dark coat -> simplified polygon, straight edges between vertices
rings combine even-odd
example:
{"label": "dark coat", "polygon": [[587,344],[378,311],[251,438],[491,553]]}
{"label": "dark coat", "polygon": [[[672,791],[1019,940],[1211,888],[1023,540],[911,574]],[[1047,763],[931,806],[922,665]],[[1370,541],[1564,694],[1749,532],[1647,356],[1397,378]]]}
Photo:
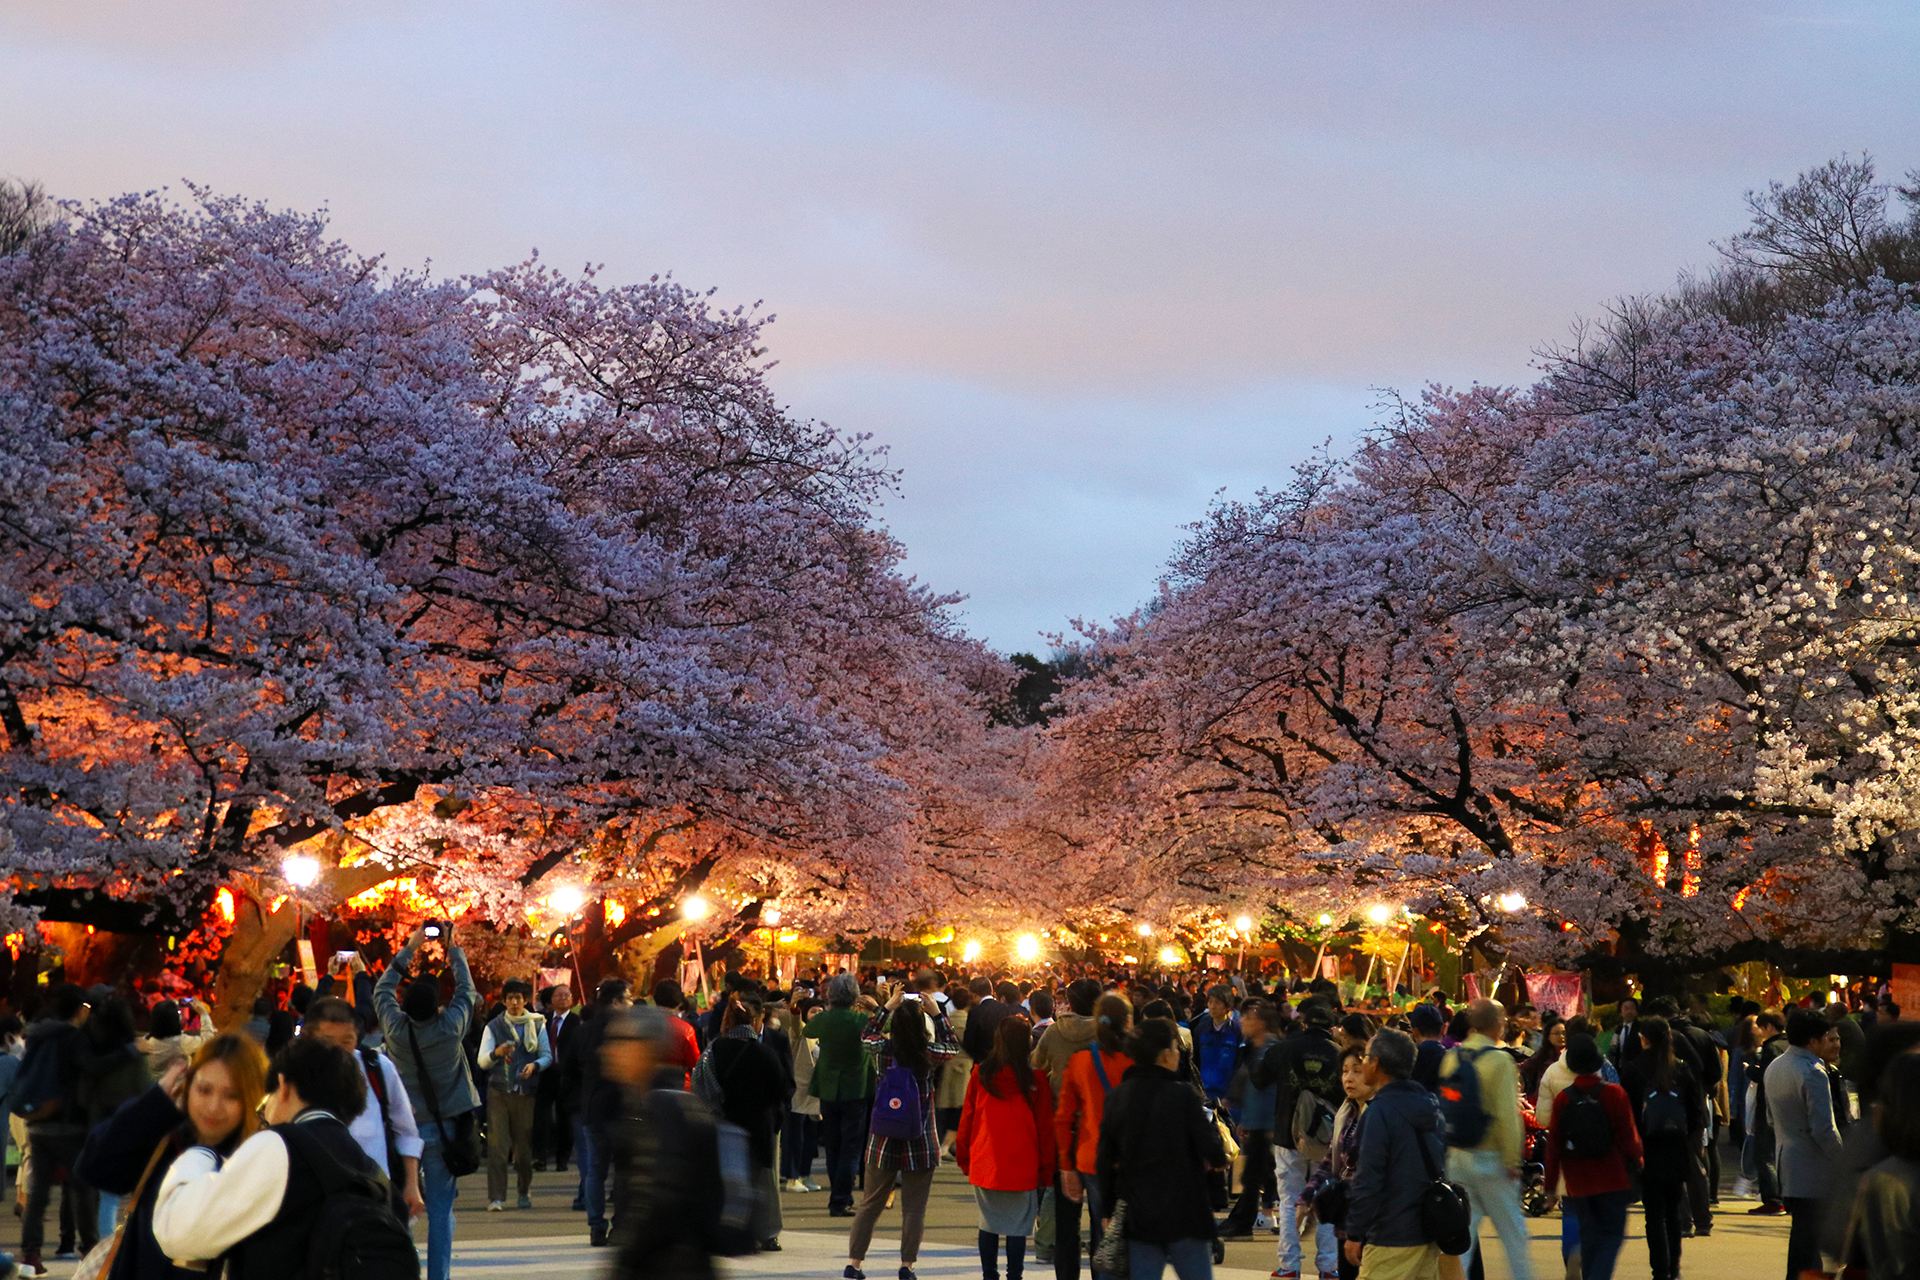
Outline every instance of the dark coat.
{"label": "dark coat", "polygon": [[[1672,1067],[1672,1086],[1680,1096],[1686,1110],[1688,1135],[1666,1135],[1662,1137],[1648,1137],[1642,1132],[1646,1178],[1662,1182],[1682,1179],[1693,1140],[1690,1136],[1703,1132],[1706,1125],[1705,1096],[1694,1069],[1678,1057],[1677,1052]],[[1621,1068],[1621,1083],[1630,1099],[1635,1126],[1643,1130],[1647,1096],[1651,1086],[1651,1055],[1643,1053]]]}
{"label": "dark coat", "polygon": [[1105,1101],[1095,1167],[1103,1206],[1127,1201],[1126,1231],[1129,1237],[1157,1244],[1189,1239],[1211,1240],[1216,1232],[1207,1183],[1207,1169],[1226,1165],[1224,1146],[1197,1093],[1182,1076],[1151,1063],[1135,1063]]}
{"label": "dark coat", "polygon": [[770,1167],[774,1159],[774,1144],[782,1103],[791,1096],[790,1076],[784,1073],[772,1050],[755,1039],[724,1034],[710,1046],[713,1072],[722,1092],[724,1117],[748,1132],[752,1157],[763,1167]]}
{"label": "dark coat", "polygon": [[702,1149],[710,1153],[714,1142],[711,1118],[701,1103],[680,1091],[656,1087],[643,1094],[628,1117],[613,1124],[614,1202],[613,1243],[616,1247],[613,1280],[714,1280],[716,1270],[698,1234],[703,1208],[715,1204],[724,1195],[715,1163],[698,1158]]}
{"label": "dark coat", "polygon": [[571,1110],[578,1106],[580,1079],[578,1071],[569,1073],[568,1066],[576,1052],[583,1023],[583,1009],[578,1005],[569,1009],[563,1020],[554,1012],[547,1015],[549,1042],[553,1057],[553,1067],[540,1076],[540,1094],[554,1099],[562,1109]]}
{"label": "dark coat", "polygon": [[[1445,1170],[1446,1151],[1438,1133],[1438,1102],[1434,1095],[1411,1080],[1392,1081],[1377,1092],[1362,1115],[1357,1166],[1350,1181],[1349,1203],[1343,1227],[1348,1239],[1390,1248],[1427,1244],[1419,1203],[1433,1176],[1428,1169]],[[1420,1153],[1423,1145],[1432,1165]]]}
{"label": "dark coat", "polygon": [[83,1181],[101,1191],[124,1197],[132,1193],[156,1147],[166,1143],[166,1148],[128,1218],[125,1235],[107,1280],[207,1280],[220,1274],[218,1261],[208,1270],[191,1270],[175,1267],[153,1238],[152,1219],[161,1183],[174,1159],[195,1140],[185,1134],[182,1114],[157,1084],[128,1102],[90,1133],[73,1170]]}

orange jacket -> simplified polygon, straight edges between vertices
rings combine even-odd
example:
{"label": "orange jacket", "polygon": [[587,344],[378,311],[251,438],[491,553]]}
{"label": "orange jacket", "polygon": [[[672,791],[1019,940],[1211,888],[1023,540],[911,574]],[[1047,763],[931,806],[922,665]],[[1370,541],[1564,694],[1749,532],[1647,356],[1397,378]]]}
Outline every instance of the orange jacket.
{"label": "orange jacket", "polygon": [[[1063,1075],[1059,1102],[1054,1112],[1055,1143],[1062,1169],[1072,1169],[1089,1176],[1096,1172],[1096,1154],[1107,1091],[1094,1067],[1093,1052],[1095,1045],[1077,1052],[1071,1057]],[[1132,1063],[1128,1056],[1103,1052],[1101,1057],[1108,1083],[1116,1088]]]}
{"label": "orange jacket", "polygon": [[1002,1096],[996,1097],[982,1085],[978,1067],[969,1080],[954,1150],[957,1163],[971,1185],[990,1190],[1027,1191],[1052,1186],[1055,1161],[1052,1089],[1044,1071],[1036,1071],[1032,1093],[1022,1097],[1012,1067],[1002,1067],[995,1082]]}

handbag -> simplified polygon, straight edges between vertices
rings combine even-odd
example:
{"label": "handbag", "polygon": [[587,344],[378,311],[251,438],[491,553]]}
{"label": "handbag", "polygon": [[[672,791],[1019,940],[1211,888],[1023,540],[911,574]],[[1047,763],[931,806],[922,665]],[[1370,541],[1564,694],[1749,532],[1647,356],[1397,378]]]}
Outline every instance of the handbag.
{"label": "handbag", "polygon": [[1471,1208],[1466,1188],[1443,1178],[1425,1144],[1423,1132],[1415,1131],[1415,1138],[1430,1180],[1420,1198],[1419,1209],[1423,1233],[1444,1255],[1457,1256],[1464,1254],[1472,1247]]}
{"label": "handbag", "polygon": [[455,1118],[451,1138],[419,1044],[414,1026],[409,1018],[407,1029],[409,1040],[433,1120],[440,1137],[442,1159],[451,1177],[460,1177],[475,1173],[481,1167],[481,1155],[474,1115],[471,1109]]}
{"label": "handbag", "polygon": [[1338,1228],[1343,1225],[1349,1202],[1349,1188],[1345,1181],[1335,1180],[1322,1187],[1313,1199],[1312,1205],[1315,1217],[1320,1223]]}
{"label": "handbag", "polygon": [[79,1263],[74,1273],[74,1280],[101,1280],[110,1275],[126,1231],[127,1225],[137,1208],[145,1187],[156,1169],[161,1157],[171,1144],[171,1138],[163,1138],[157,1145],[133,1191],[123,1202],[123,1210],[113,1232],[108,1238],[97,1243]]}
{"label": "handbag", "polygon": [[1090,1261],[1093,1271],[1120,1280],[1129,1280],[1129,1252],[1126,1235],[1127,1200],[1119,1199],[1116,1203],[1099,1247],[1094,1250]]}

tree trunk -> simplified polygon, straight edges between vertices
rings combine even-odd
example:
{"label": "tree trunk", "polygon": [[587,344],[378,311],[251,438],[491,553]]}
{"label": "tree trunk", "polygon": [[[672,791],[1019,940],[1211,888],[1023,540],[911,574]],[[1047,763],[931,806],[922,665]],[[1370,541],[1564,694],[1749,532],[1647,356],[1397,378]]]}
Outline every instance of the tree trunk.
{"label": "tree trunk", "polygon": [[[299,909],[291,895],[280,902],[278,910],[268,911],[272,898],[257,879],[243,877],[230,886],[234,890],[235,914],[233,929],[222,950],[211,1002],[215,1027],[222,1031],[237,1030],[251,1015],[251,1007],[267,987],[269,970],[296,935]],[[403,871],[367,864],[344,867],[323,864],[322,876],[310,892],[313,902],[339,902],[400,876]]]}

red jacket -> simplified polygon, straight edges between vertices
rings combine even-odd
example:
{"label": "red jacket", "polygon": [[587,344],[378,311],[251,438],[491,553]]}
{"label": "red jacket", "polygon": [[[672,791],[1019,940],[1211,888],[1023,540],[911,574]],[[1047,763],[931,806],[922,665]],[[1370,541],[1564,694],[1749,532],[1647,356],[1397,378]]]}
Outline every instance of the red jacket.
{"label": "red jacket", "polygon": [[[1073,1053],[1063,1074],[1059,1106],[1055,1110],[1055,1145],[1062,1170],[1070,1169],[1087,1176],[1095,1175],[1097,1149],[1108,1088],[1101,1084],[1090,1048]],[[1126,1055],[1102,1053],[1101,1060],[1109,1085],[1117,1087],[1132,1063]]]}
{"label": "red jacket", "polygon": [[681,1089],[691,1089],[691,1072],[698,1062],[700,1051],[694,1027],[686,1019],[671,1013],[668,1018],[669,1027],[673,1033],[670,1044],[661,1052],[661,1066],[677,1065],[682,1067],[685,1076]]}
{"label": "red jacket", "polygon": [[969,1080],[954,1150],[957,1163],[972,1186],[993,1190],[1024,1191],[1051,1187],[1056,1157],[1053,1126],[1054,1108],[1050,1083],[1044,1071],[1036,1071],[1032,1094],[1022,1097],[1012,1067],[1002,1067],[995,1082],[1001,1096],[990,1094],[982,1084],[978,1067]]}
{"label": "red jacket", "polygon": [[[1545,1160],[1545,1186],[1554,1189],[1558,1177],[1565,1176],[1567,1196],[1583,1196],[1630,1189],[1629,1167],[1638,1168],[1644,1155],[1628,1096],[1620,1086],[1604,1082],[1597,1073],[1578,1076],[1574,1082],[1555,1096]],[[1564,1155],[1563,1119],[1576,1089],[1591,1090],[1598,1085],[1601,1101],[1610,1121],[1614,1142],[1613,1148],[1605,1157],[1581,1159]]]}

